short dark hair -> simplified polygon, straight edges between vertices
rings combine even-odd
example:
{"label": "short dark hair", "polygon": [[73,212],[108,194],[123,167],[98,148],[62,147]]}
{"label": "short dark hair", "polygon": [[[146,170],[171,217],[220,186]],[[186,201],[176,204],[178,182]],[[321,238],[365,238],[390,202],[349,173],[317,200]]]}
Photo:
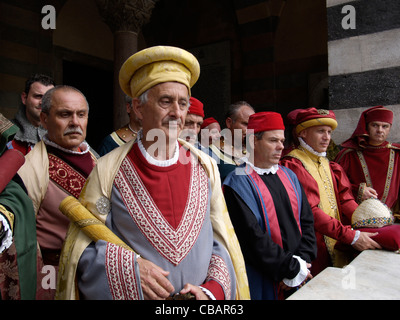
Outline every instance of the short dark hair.
{"label": "short dark hair", "polygon": [[246,106],[250,108],[254,111],[254,109],[248,102],[244,101],[237,101],[229,106],[227,112],[225,116],[225,119],[230,118],[234,121],[236,120],[238,111],[242,106]]}
{"label": "short dark hair", "polygon": [[35,73],[37,74],[33,74],[26,80],[25,84],[25,88],[24,92],[27,94],[29,93],[31,86],[34,82],[39,82],[45,86],[49,86],[51,85],[55,86],[55,81],[49,76],[42,74]]}

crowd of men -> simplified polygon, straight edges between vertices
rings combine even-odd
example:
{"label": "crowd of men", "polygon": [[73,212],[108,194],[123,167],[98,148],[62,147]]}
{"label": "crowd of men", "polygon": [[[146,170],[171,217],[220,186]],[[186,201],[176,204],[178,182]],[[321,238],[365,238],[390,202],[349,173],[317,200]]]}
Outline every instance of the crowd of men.
{"label": "crowd of men", "polygon": [[[287,138],[287,123],[278,112],[256,112],[247,101],[239,101],[229,106],[223,126],[210,115],[206,116],[202,100],[191,96],[191,89],[200,76],[200,64],[191,53],[176,47],[156,46],[135,53],[123,65],[120,72],[120,85],[125,94],[129,123],[106,136],[98,150],[93,150],[85,140],[89,116],[89,106],[84,94],[74,87],[58,85],[47,75],[35,75],[27,80],[20,109],[13,120],[0,116],[1,149],[0,214],[0,287],[2,299],[180,299],[213,300],[284,299],[328,266],[344,267],[362,250],[386,248],[373,238],[379,234],[352,227],[352,215],[363,201],[372,198],[383,203],[397,215],[399,187],[399,145],[386,141],[394,118],[393,112],[383,107],[372,107],[363,112],[352,136],[341,145],[335,162],[327,158],[332,132],[338,125],[334,112],[315,108],[299,109],[289,118],[294,134]],[[64,204],[71,199],[82,218],[70,220],[71,208]],[[285,142],[288,138],[293,142],[289,148]],[[387,224],[393,224],[394,217],[389,217]]]}

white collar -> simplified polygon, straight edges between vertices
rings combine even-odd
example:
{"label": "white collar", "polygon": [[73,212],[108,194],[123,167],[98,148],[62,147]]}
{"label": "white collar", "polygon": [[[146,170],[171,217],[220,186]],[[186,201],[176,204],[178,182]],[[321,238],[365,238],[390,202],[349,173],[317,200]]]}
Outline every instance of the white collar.
{"label": "white collar", "polygon": [[303,140],[302,138],[298,137],[299,142],[302,147],[311,153],[319,157],[326,157],[326,152],[324,152],[320,153],[316,151]]}
{"label": "white collar", "polygon": [[75,151],[64,148],[60,146],[54,142],[50,140],[49,139],[47,133],[42,139],[45,144],[53,147],[67,153],[72,154],[77,154],[82,155],[88,153],[90,148],[87,142],[85,141],[83,141],[79,147],[82,151]]}
{"label": "white collar", "polygon": [[271,166],[273,167],[267,168],[261,168],[254,166],[255,165],[248,161],[244,161],[248,164],[255,170],[257,174],[261,175],[266,174],[276,174],[279,169],[279,165],[278,164]]}
{"label": "white collar", "polygon": [[171,159],[165,160],[158,160],[151,156],[144,147],[142,142],[143,134],[142,130],[141,129],[138,133],[137,137],[138,137],[137,141],[139,149],[144,157],[150,164],[161,167],[167,167],[177,163],[177,162],[179,158],[179,145],[178,141],[176,141],[176,145],[173,157]]}

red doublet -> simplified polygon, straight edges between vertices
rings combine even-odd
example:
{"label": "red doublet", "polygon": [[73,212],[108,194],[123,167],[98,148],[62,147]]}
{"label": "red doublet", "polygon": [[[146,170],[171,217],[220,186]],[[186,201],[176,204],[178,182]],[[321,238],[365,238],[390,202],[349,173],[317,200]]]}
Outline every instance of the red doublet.
{"label": "red doublet", "polygon": [[[190,151],[180,146],[180,151],[179,160],[174,164],[166,167],[162,167],[150,164],[144,157],[136,142],[128,154],[140,178],[150,195],[155,204],[173,229],[177,229],[180,223],[188,201],[191,175]],[[221,286],[215,280],[211,280],[200,285],[211,291],[217,300],[224,299],[224,294]]]}
{"label": "red doublet", "polygon": [[[175,230],[180,222],[185,209],[188,197],[191,172],[191,167],[190,163],[184,164],[179,161],[175,164],[165,167],[156,166],[149,163],[144,157],[139,149],[138,145],[135,143],[128,155],[135,167],[143,183],[147,189],[153,200],[168,222]],[[185,158],[189,158],[189,151],[183,148],[179,148],[181,153],[186,153]]]}
{"label": "red doublet", "polygon": [[[370,148],[368,147],[362,150],[363,155],[367,166],[370,179],[372,183],[372,187],[378,192],[378,198],[382,199],[385,189],[387,178],[391,178],[390,185],[387,197],[385,201],[386,205],[390,208],[394,206],[397,200],[400,184],[400,173],[398,168],[399,162],[399,151],[395,149],[394,164],[389,163],[391,148],[384,147],[388,144],[386,143],[380,148]],[[352,185],[353,197],[357,199],[359,191],[360,184],[366,182],[365,176],[362,167],[360,160],[355,149],[344,149],[337,157],[338,162],[346,172]],[[392,176],[388,177],[387,174],[388,168],[392,166],[393,168]]]}

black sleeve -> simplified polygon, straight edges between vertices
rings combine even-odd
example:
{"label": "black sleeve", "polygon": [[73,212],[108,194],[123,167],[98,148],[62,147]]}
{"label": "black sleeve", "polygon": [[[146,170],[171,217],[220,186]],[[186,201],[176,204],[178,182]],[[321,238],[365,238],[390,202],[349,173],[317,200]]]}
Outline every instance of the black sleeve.
{"label": "black sleeve", "polygon": [[300,243],[295,253],[296,255],[301,257],[304,260],[309,263],[315,259],[317,254],[316,236],[315,235],[313,214],[310,205],[302,187],[302,200],[301,223],[302,235]]}

